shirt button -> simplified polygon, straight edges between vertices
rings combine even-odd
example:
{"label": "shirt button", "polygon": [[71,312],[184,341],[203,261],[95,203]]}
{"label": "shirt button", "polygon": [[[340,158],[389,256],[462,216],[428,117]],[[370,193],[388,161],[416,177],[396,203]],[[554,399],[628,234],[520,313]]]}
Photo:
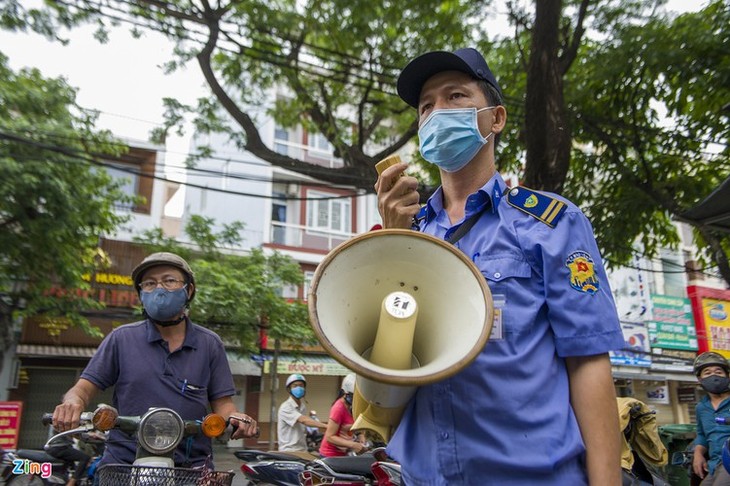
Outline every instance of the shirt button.
{"label": "shirt button", "polygon": [[500,279],[499,278],[501,277],[501,273],[499,272],[495,272],[494,274],[494,278]]}
{"label": "shirt button", "polygon": [[444,439],[444,440],[449,438],[449,436],[448,432],[442,432],[441,434],[441,438]]}

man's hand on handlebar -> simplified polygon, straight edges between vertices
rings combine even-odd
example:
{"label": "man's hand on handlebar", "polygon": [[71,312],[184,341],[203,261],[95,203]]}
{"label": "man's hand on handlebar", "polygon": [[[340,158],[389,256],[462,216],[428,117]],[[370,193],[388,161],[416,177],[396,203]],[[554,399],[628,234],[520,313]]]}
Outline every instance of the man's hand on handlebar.
{"label": "man's hand on handlebar", "polygon": [[260,431],[256,421],[246,414],[239,414],[229,416],[229,422],[233,427],[233,432],[231,435],[231,439],[259,437]]}
{"label": "man's hand on handlebar", "polygon": [[85,405],[80,399],[68,398],[56,407],[53,413],[53,428],[58,432],[62,432],[79,426],[81,413],[85,410]]}

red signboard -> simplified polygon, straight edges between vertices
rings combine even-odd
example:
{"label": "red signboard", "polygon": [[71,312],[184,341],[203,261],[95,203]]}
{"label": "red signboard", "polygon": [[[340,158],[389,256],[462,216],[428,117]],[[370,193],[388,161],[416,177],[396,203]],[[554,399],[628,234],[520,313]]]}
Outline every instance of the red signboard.
{"label": "red signboard", "polygon": [[730,359],[730,315],[730,290],[714,289],[696,286],[687,287],[688,295],[691,301],[697,334],[699,352],[710,351],[717,352]]}
{"label": "red signboard", "polygon": [[5,449],[17,449],[22,411],[22,402],[15,401],[0,402],[0,448]]}

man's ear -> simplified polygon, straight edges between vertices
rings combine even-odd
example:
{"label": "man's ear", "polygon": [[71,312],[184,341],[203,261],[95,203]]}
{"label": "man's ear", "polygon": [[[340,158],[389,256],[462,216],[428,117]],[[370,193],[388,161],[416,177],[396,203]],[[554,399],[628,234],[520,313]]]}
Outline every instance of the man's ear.
{"label": "man's ear", "polygon": [[497,105],[492,112],[494,115],[494,121],[492,125],[492,132],[498,134],[502,132],[506,125],[507,119],[507,113],[505,107],[501,105]]}
{"label": "man's ear", "polygon": [[195,290],[195,284],[193,284],[192,282],[188,284],[187,288],[187,292],[188,300],[190,299],[193,294]]}

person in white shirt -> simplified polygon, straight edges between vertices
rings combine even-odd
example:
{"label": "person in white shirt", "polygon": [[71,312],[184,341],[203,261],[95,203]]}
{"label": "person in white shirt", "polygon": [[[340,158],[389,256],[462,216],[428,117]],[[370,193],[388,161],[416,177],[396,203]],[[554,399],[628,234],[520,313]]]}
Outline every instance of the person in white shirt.
{"label": "person in white shirt", "polygon": [[313,419],[308,415],[304,398],[306,391],[306,378],[300,374],[291,374],[286,381],[286,387],[290,397],[281,404],[278,410],[278,417],[277,430],[279,451],[286,451],[307,452],[306,431],[307,426],[326,430],[327,424]]}

